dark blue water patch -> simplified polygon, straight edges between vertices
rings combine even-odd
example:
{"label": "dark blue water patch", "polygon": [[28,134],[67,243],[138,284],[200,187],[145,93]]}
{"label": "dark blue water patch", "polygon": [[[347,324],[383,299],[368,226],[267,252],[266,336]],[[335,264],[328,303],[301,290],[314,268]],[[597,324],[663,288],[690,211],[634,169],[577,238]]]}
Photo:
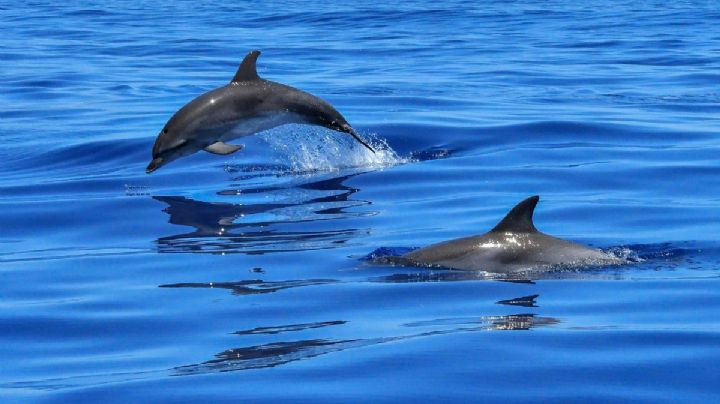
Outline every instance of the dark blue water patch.
{"label": "dark blue water patch", "polygon": [[[17,161],[13,161],[7,168],[22,168],[25,174],[30,174],[48,170],[65,170],[69,172],[82,169],[84,175],[95,174],[107,171],[107,167],[116,170],[118,166],[125,166],[136,161],[147,159],[147,151],[143,151],[139,146],[148,143],[143,140],[108,140],[77,144],[70,144],[59,147],[55,146],[49,150],[45,147],[37,147],[31,152]],[[107,166],[104,171],[102,166]]]}
{"label": "dark blue water patch", "polygon": [[[506,144],[529,144],[538,143],[544,146],[554,143],[565,145],[590,146],[620,144],[615,142],[627,141],[632,145],[654,147],[660,147],[664,144],[671,144],[677,141],[678,133],[652,128],[627,127],[616,124],[597,125],[578,122],[534,122],[511,125],[469,128],[427,127],[412,125],[388,125],[383,127],[382,132],[391,133],[396,150],[402,155],[407,154],[420,160],[432,159],[489,147],[493,148]],[[682,136],[686,141],[701,140],[707,135],[696,132],[683,132]],[[419,132],[430,132],[433,136],[425,140],[413,135]],[[448,137],[455,139],[451,148],[447,141]],[[371,127],[369,131],[376,132],[382,131]],[[628,147],[626,142],[622,147]]]}
{"label": "dark blue water patch", "polygon": [[620,248],[626,248],[635,252],[640,260],[646,261],[651,260],[671,260],[682,259],[691,255],[696,254],[702,251],[702,248],[685,246],[671,243],[658,243],[660,244],[642,245],[629,245]]}
{"label": "dark blue water patch", "polygon": [[71,17],[75,16],[84,17],[82,16],[95,17],[110,16],[116,14],[108,10],[96,9],[83,9],[81,10],[74,10],[67,13],[67,15]]}
{"label": "dark blue water patch", "polygon": [[580,42],[576,43],[564,44],[557,44],[557,46],[561,46],[565,48],[576,48],[580,49],[587,48],[593,49],[594,48],[606,48],[621,47],[627,44],[626,42],[617,40],[595,40],[597,41]]}
{"label": "dark blue water patch", "polygon": [[618,60],[617,63],[622,64],[642,65],[653,66],[672,66],[683,65],[687,66],[700,65],[709,65],[713,63],[713,59],[709,58],[697,57],[693,58],[687,57],[683,58],[679,57],[654,57],[648,58],[626,59]]}

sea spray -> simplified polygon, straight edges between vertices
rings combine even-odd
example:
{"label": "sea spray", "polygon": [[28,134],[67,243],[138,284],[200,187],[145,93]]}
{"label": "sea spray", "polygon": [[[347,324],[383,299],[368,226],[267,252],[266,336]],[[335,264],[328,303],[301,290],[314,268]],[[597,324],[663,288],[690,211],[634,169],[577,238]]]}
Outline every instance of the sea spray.
{"label": "sea spray", "polygon": [[374,149],[375,154],[356,142],[351,138],[340,133],[298,125],[289,125],[279,129],[270,130],[257,135],[267,143],[276,155],[277,162],[288,165],[294,173],[304,173],[320,171],[334,171],[351,168],[357,168],[380,169],[408,162],[408,159],[401,157],[388,145],[386,141],[375,136],[362,135]]}

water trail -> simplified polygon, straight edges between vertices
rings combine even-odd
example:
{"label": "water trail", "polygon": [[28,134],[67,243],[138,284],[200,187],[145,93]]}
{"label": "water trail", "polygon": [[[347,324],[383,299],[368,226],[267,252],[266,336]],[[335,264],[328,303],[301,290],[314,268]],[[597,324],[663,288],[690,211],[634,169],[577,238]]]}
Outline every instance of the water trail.
{"label": "water trail", "polygon": [[363,134],[364,139],[374,148],[375,154],[355,141],[349,136],[336,132],[299,125],[290,125],[279,129],[269,130],[258,135],[277,154],[276,159],[280,162],[289,165],[293,172],[302,173],[320,171],[336,171],[349,168],[362,168],[379,169],[409,162],[408,158],[401,157],[388,145],[386,141],[375,136]]}

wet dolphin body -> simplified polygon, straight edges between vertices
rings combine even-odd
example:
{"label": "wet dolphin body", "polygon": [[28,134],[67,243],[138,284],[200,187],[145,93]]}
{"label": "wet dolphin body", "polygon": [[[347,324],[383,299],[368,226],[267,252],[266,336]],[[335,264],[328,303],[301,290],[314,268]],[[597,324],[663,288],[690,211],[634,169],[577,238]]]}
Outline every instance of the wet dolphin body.
{"label": "wet dolphin body", "polygon": [[350,134],[360,143],[374,152],[372,148],[360,138],[342,115],[328,103],[317,97],[292,87],[259,78],[256,69],[256,61],[261,52],[255,50],[247,54],[230,83],[201,95],[178,110],[166,124],[156,139],[152,151],[152,159],[145,172],[150,173],[170,162],[201,150],[220,155],[229,155],[239,150],[244,146],[225,143],[228,141],[288,123],[302,123],[322,126],[333,130]]}
{"label": "wet dolphin body", "polygon": [[452,240],[428,246],[408,253],[394,262],[417,265],[434,266],[465,270],[480,270],[497,273],[509,273],[527,270],[550,269],[560,267],[577,267],[611,265],[626,263],[626,261],[610,254],[551,236],[538,231],[533,224],[533,213],[540,196],[532,196],[519,203],[490,231],[481,235]]}

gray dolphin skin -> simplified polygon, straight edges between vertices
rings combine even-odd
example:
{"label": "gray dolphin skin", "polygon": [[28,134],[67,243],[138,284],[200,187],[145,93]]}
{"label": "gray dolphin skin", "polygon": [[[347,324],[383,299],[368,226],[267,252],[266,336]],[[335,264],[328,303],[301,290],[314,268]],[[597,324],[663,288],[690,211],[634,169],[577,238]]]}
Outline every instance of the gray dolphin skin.
{"label": "gray dolphin skin", "polygon": [[292,87],[260,78],[256,70],[256,61],[261,52],[254,50],[247,54],[230,83],[201,95],[177,111],[166,124],[156,139],[152,151],[152,160],[145,170],[149,174],[167,163],[201,150],[220,155],[229,155],[239,150],[244,146],[229,144],[225,142],[289,123],[299,123],[322,126],[337,131],[347,133],[364,146],[374,152],[371,146],[362,140],[341,114],[328,103],[315,96]]}
{"label": "gray dolphin skin", "polygon": [[487,233],[481,235],[446,241],[413,251],[401,257],[397,262],[403,262],[415,265],[433,266],[465,270],[479,270],[496,273],[509,273],[521,271],[551,269],[559,267],[577,267],[615,265],[626,263],[626,261],[610,254],[544,234],[536,229],[533,223],[533,214],[540,196],[532,196],[519,203],[507,214],[503,220]]}

